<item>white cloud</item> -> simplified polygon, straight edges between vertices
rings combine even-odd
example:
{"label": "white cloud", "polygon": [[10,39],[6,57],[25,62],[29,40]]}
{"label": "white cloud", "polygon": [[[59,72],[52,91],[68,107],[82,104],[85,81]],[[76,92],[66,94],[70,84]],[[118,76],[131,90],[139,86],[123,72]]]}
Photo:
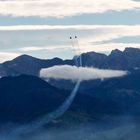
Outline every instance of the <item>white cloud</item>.
{"label": "white cloud", "polygon": [[[63,49],[71,51],[74,49],[71,46],[71,41],[69,40],[69,36],[73,35],[71,36],[77,35],[79,38],[80,50],[81,52],[94,51],[101,52],[110,51],[117,48],[122,50],[126,47],[136,47],[140,48],[140,43],[134,43],[136,42],[128,43],[127,44],[127,40],[123,43],[116,43],[111,40],[116,39],[118,39],[124,37],[136,37],[140,36],[140,25],[73,25],[65,26],[61,25],[57,26],[41,25],[22,25],[18,26],[0,26],[0,36],[1,48],[7,48],[13,46],[13,50],[15,46],[20,52],[29,52],[33,51],[34,52],[46,50],[46,51],[50,52],[61,50]],[[109,43],[104,43],[107,41]]]}
{"label": "white cloud", "polygon": [[19,49],[20,51],[29,52],[36,51],[45,50],[47,48],[41,47],[24,47]]}
{"label": "white cloud", "polygon": [[60,49],[64,49],[62,50],[66,49],[66,50],[70,48],[65,46],[59,45],[61,46],[48,46],[50,47],[46,46],[36,46],[28,47],[24,47],[19,49],[20,51],[27,52],[40,51],[46,50],[49,51],[56,51],[54,50],[58,51]]}
{"label": "white cloud", "polygon": [[85,30],[98,29],[102,29],[104,32],[104,29],[110,30],[111,29],[115,32],[120,29],[123,29],[124,31],[129,29],[130,30],[132,31],[132,34],[136,32],[136,30],[134,30],[140,28],[140,27],[139,23],[138,25],[21,25],[5,26],[0,26],[0,31],[16,31],[20,30],[18,31],[25,30],[29,31],[36,30],[69,30],[67,29],[71,30],[69,29],[81,30]]}
{"label": "white cloud", "polygon": [[131,10],[135,10],[140,9],[140,2],[131,0],[86,0],[81,2],[81,0],[67,0],[69,1],[63,0],[19,0],[7,0],[3,1],[1,0],[0,3],[0,14],[3,15],[22,16],[32,16],[49,17],[53,17],[60,18],[68,16],[72,16],[82,14],[101,13],[103,13],[109,11],[114,11]]}
{"label": "white cloud", "polygon": [[14,53],[6,52],[0,52],[0,63],[4,62],[5,61],[13,59],[21,54],[18,53]]}
{"label": "white cloud", "polygon": [[[81,43],[86,41],[96,43],[104,41],[106,41],[119,38],[124,37],[140,36],[140,25],[77,25],[65,26],[61,25],[57,26],[43,25],[19,25],[15,26],[0,26],[0,31],[10,32],[17,33],[18,30],[21,34],[22,32],[24,33],[34,31],[39,31],[46,32],[46,38],[40,37],[38,38],[41,39],[46,39],[47,37],[51,39],[55,37],[56,40],[56,38],[60,39],[61,37],[65,38],[66,36],[69,37],[69,35],[77,35],[80,37],[81,41]],[[34,36],[37,34],[33,34]]]}
{"label": "white cloud", "polygon": [[126,71],[114,70],[110,70],[100,69],[85,67],[79,67],[79,68],[75,66],[71,66],[66,65],[62,66],[56,66],[44,69],[43,68],[40,72],[40,77],[43,78],[50,79],[48,78],[59,79],[70,80],[74,81],[81,80],[88,80],[103,79],[107,78],[120,77],[126,75],[127,73]]}

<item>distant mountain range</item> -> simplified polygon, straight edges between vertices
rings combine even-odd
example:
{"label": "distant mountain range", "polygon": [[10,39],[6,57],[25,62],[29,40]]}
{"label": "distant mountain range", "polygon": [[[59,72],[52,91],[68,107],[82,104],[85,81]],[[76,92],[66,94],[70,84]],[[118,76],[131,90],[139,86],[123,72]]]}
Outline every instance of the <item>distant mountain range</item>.
{"label": "distant mountain range", "polygon": [[127,48],[123,51],[121,51],[117,49],[112,51],[108,56],[104,54],[103,54],[92,52],[82,54],[82,61],[84,66],[91,66],[99,68],[111,69],[126,70],[138,68],[140,68],[140,49],[136,48]]}
{"label": "distant mountain range", "polygon": [[[112,51],[110,55],[107,56],[107,55],[94,52],[90,52],[81,54],[83,66],[86,66],[99,68],[110,69],[127,70],[136,69],[140,68],[140,49],[134,48],[126,48],[123,52],[117,49]],[[63,60],[59,58],[44,60],[32,57],[33,56],[24,55],[22,55],[10,61],[5,62],[1,64],[0,65],[0,75],[1,77],[6,76],[12,76],[23,74],[38,76],[40,69],[45,68],[47,68],[56,65],[66,65],[64,64],[70,65],[74,65],[74,60]]]}
{"label": "distant mountain range", "polygon": [[[87,121],[105,119],[105,118],[109,119],[113,116],[126,115],[130,115],[136,118],[140,118],[140,90],[139,86],[140,82],[140,49],[131,48],[127,48],[122,52],[118,50],[113,50],[110,55],[108,55],[92,52],[82,54],[83,65],[85,66],[110,69],[118,69],[132,71],[127,76],[123,77],[115,78],[111,79],[107,79],[103,81],[99,80],[87,81],[81,83],[79,92],[76,97],[72,105],[69,110],[65,115],[60,118],[60,120],[63,119],[68,123],[70,118],[72,122],[73,121]],[[39,59],[26,55],[22,55],[10,61],[0,64],[0,74],[3,78],[0,78],[0,122],[27,122],[37,118],[56,109],[60,105],[62,104],[67,97],[71,92],[72,86],[74,86],[73,82],[70,86],[70,81],[52,81],[48,83],[39,78],[38,76],[40,69],[50,67],[56,65],[74,65],[74,60],[64,60],[57,58],[52,59],[48,60],[43,60]]]}

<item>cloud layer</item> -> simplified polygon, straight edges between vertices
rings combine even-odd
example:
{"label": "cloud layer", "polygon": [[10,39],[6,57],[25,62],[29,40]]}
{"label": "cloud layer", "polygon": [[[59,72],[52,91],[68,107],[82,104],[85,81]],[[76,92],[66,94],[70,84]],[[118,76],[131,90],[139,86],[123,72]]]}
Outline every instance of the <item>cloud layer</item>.
{"label": "cloud layer", "polygon": [[42,69],[40,72],[40,77],[43,78],[50,79],[48,78],[57,79],[70,80],[74,81],[81,80],[85,81],[88,80],[103,79],[107,78],[120,77],[126,75],[127,73],[126,71],[114,70],[108,70],[92,68],[84,67],[79,67],[79,68],[75,66],[71,66],[65,65],[63,66],[56,66],[45,69]]}
{"label": "cloud layer", "polygon": [[99,13],[103,13],[109,11],[114,11],[131,10],[135,10],[140,9],[140,2],[131,0],[115,0],[117,1],[111,0],[88,0],[81,2],[81,0],[68,0],[70,1],[62,0],[27,0],[4,0],[6,1],[1,0],[0,3],[0,14],[3,15],[22,16],[34,16],[47,17],[51,17],[62,18],[68,16],[72,16],[82,14]]}
{"label": "cloud layer", "polygon": [[1,51],[7,52],[7,51],[11,50],[16,53],[18,51],[21,53],[26,53],[31,55],[39,53],[41,54],[45,52],[47,52],[44,54],[51,54],[53,58],[53,56],[60,56],[63,58],[67,58],[64,52],[67,52],[67,56],[69,56],[68,53],[72,53],[73,47],[72,49],[72,44],[68,37],[72,36],[77,35],[79,39],[80,49],[81,53],[90,51],[105,52],[110,51],[117,48],[121,50],[122,50],[126,47],[136,47],[140,48],[140,43],[136,42],[128,43],[126,39],[126,42],[113,42],[114,39],[120,39],[124,37],[139,37],[140,35],[140,25],[72,25],[66,26],[60,25],[56,26],[44,25],[19,25],[17,26],[0,26],[0,41],[1,45],[0,47]]}

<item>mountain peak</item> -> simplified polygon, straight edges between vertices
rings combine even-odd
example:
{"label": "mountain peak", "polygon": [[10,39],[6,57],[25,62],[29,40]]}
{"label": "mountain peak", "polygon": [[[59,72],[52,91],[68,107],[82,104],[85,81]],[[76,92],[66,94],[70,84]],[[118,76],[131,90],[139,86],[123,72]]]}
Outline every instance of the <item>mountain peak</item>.
{"label": "mountain peak", "polygon": [[120,49],[116,49],[111,51],[111,55],[117,55],[118,53],[118,55],[122,54],[122,51],[118,50]]}
{"label": "mountain peak", "polygon": [[57,57],[51,59],[49,60],[58,61],[63,61],[61,58]]}
{"label": "mountain peak", "polygon": [[97,57],[103,56],[106,57],[106,54],[98,53],[99,52],[90,51],[92,52],[83,53],[82,56],[94,57],[92,56]]}
{"label": "mountain peak", "polygon": [[21,55],[12,60],[11,62],[16,63],[28,63],[28,64],[33,62],[37,62],[38,63],[42,61],[44,59],[40,59],[29,55],[24,54],[22,55]]}
{"label": "mountain peak", "polygon": [[28,60],[34,59],[38,59],[29,55],[24,54],[22,55],[21,55],[15,58],[14,60],[22,60],[27,59],[25,60],[29,59]]}
{"label": "mountain peak", "polygon": [[127,49],[126,47],[124,51],[125,53],[132,52],[130,53],[135,52],[140,52],[140,49],[138,48],[127,47]]}

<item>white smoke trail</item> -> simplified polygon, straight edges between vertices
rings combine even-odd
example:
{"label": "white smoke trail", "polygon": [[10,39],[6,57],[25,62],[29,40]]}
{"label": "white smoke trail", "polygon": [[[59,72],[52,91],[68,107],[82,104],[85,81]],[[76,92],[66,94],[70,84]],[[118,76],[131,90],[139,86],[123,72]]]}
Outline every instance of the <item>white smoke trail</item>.
{"label": "white smoke trail", "polygon": [[[60,117],[68,110],[74,99],[78,91],[81,81],[82,80],[78,80],[75,86],[70,95],[62,104],[60,107],[59,107],[54,111],[45,115],[42,117],[34,121],[29,124],[21,126],[10,133],[13,135],[18,137],[19,136],[25,134],[31,133],[37,130],[42,127],[43,127],[43,125],[47,124],[56,119]],[[78,60],[76,56],[75,58],[75,64],[77,67],[82,66],[78,63],[80,62]],[[75,47],[75,45],[72,39],[72,47]]]}
{"label": "white smoke trail", "polygon": [[[51,113],[46,115],[42,118],[38,120],[35,124],[40,127],[41,126],[45,123],[47,124],[47,123],[51,122],[51,121],[56,119],[61,116],[68,110],[74,99],[76,95],[80,85],[81,81],[82,80],[78,80],[73,90],[70,95],[65,101],[58,109]],[[81,64],[83,63],[77,64],[79,63],[77,59],[78,58],[75,58],[75,62],[77,67],[79,66],[83,66]],[[72,47],[74,47],[74,44],[72,39]]]}
{"label": "white smoke trail", "polygon": [[79,54],[78,53],[79,59],[79,66],[82,66],[82,55],[79,53],[81,52],[79,43],[78,38],[79,37],[75,36],[75,41]]}
{"label": "white smoke trail", "polygon": [[36,124],[39,126],[43,126],[42,125],[45,123],[43,122],[48,123],[57,118],[61,116],[68,110],[74,99],[76,95],[81,82],[80,79],[75,86],[74,89],[70,95],[66,100],[58,109],[51,113],[45,116],[38,121],[37,122]]}
{"label": "white smoke trail", "polygon": [[78,51],[78,49],[75,45],[75,41],[71,36],[70,38],[71,44],[74,51],[75,56],[74,57],[74,61],[76,66],[78,67],[79,63],[78,62],[78,58],[77,58],[79,54],[77,51]]}
{"label": "white smoke trail", "polygon": [[[25,134],[33,133],[35,131],[39,129],[44,125],[49,123],[54,120],[60,117],[68,110],[74,99],[76,95],[81,82],[80,79],[76,84],[73,90],[70,95],[65,101],[66,102],[62,102],[64,103],[54,111],[46,115],[45,115],[42,117],[28,124],[23,125],[19,127],[13,129],[13,131],[11,131],[11,136],[17,137],[21,136]],[[10,133],[9,134],[10,136]]]}

